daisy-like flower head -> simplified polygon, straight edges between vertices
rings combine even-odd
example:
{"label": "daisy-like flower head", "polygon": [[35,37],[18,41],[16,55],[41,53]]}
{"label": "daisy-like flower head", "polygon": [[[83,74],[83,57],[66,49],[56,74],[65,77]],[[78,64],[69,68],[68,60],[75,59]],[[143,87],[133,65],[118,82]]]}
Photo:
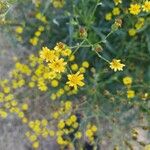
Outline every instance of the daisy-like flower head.
{"label": "daisy-like flower head", "polygon": [[63,61],[65,60],[62,58],[61,59],[57,59],[54,61],[48,64],[51,69],[55,72],[57,73],[61,73],[65,71],[65,67],[67,63]]}
{"label": "daisy-like flower head", "polygon": [[43,47],[41,52],[40,53],[40,58],[41,58],[47,62],[52,62],[58,57],[55,55],[55,51],[53,50],[48,49],[47,47]]}
{"label": "daisy-like flower head", "polygon": [[111,63],[110,61],[110,68],[116,72],[118,69],[118,71],[122,71],[124,66],[126,65],[120,63],[121,60],[115,59],[113,59]]}
{"label": "daisy-like flower head", "polygon": [[81,86],[84,86],[84,82],[81,80],[84,80],[84,78],[83,74],[80,74],[80,72],[78,72],[74,74],[70,74],[67,76],[69,81],[65,84],[67,84],[71,87],[73,87],[76,91],[77,89],[78,85],[79,86],[83,87]]}
{"label": "daisy-like flower head", "polygon": [[150,12],[150,1],[145,1],[143,5],[142,6],[143,11],[148,12]]}
{"label": "daisy-like flower head", "polygon": [[137,15],[141,12],[141,6],[138,4],[130,4],[130,9],[129,7],[130,14]]}

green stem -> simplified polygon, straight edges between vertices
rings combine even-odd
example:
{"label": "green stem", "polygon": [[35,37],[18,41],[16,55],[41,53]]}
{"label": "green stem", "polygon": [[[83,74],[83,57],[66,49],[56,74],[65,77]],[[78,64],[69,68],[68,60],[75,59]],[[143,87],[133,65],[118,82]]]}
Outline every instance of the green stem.
{"label": "green stem", "polygon": [[102,56],[95,50],[95,51],[99,58],[103,59],[105,61],[110,64],[110,61],[106,59]]}

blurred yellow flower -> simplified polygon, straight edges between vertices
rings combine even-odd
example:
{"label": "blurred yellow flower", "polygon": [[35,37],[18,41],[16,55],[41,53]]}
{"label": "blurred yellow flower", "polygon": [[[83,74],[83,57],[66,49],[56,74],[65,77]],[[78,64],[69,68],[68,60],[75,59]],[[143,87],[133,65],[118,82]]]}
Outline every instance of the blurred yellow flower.
{"label": "blurred yellow flower", "polygon": [[105,19],[108,21],[110,21],[112,18],[112,13],[108,13],[105,15]]}
{"label": "blurred yellow flower", "polygon": [[135,91],[131,90],[128,90],[127,93],[127,98],[129,98],[130,99],[135,97]]}
{"label": "blurred yellow flower", "polygon": [[128,76],[127,76],[123,78],[123,81],[124,85],[131,85],[132,83],[132,78]]}
{"label": "blurred yellow flower", "polygon": [[113,15],[117,16],[118,15],[120,14],[120,9],[118,7],[114,7],[112,11]]}
{"label": "blurred yellow flower", "polygon": [[19,27],[16,27],[15,31],[17,32],[15,33],[21,34],[23,32],[23,28],[21,26],[17,26]]}
{"label": "blurred yellow flower", "polygon": [[132,28],[128,30],[128,34],[131,36],[135,36],[137,32],[136,29]]}

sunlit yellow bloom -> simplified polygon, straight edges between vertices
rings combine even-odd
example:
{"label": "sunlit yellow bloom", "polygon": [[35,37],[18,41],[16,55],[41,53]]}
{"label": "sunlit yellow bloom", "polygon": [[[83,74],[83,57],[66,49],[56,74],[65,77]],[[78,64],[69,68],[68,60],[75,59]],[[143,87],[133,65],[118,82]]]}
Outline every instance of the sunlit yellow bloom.
{"label": "sunlit yellow bloom", "polygon": [[75,88],[76,90],[77,88],[77,86],[82,86],[80,87],[84,86],[84,82],[81,81],[85,79],[84,78],[83,74],[80,74],[80,72],[78,72],[74,74],[70,74],[68,75],[68,79],[69,81],[67,83],[68,85]]}
{"label": "sunlit yellow bloom", "polygon": [[62,58],[61,59],[57,59],[54,61],[50,63],[49,62],[49,66],[54,72],[63,73],[65,71],[65,67],[67,63],[63,61],[65,60]]}
{"label": "sunlit yellow bloom", "polygon": [[111,63],[110,61],[110,68],[116,72],[118,69],[118,71],[122,71],[124,66],[126,65],[120,63],[121,60],[113,59]]}
{"label": "sunlit yellow bloom", "polygon": [[148,12],[150,12],[150,1],[145,1],[143,5],[142,6],[143,11]]}
{"label": "sunlit yellow bloom", "polygon": [[40,50],[40,57],[47,62],[53,62],[56,58],[55,52],[54,51],[47,48],[48,47],[44,47],[43,47],[41,52]]}
{"label": "sunlit yellow bloom", "polygon": [[139,14],[141,10],[141,6],[138,4],[130,4],[130,8],[129,9],[130,13],[134,15],[138,15]]}

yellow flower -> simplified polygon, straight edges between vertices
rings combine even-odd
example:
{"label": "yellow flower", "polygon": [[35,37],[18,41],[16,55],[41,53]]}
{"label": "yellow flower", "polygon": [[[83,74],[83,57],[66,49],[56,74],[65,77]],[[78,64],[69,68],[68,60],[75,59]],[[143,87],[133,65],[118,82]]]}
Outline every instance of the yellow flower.
{"label": "yellow flower", "polygon": [[142,18],[138,18],[138,20],[136,24],[135,25],[135,26],[137,30],[141,29],[144,25],[145,19],[141,17]]}
{"label": "yellow flower", "polygon": [[56,94],[52,93],[50,97],[51,100],[56,100],[57,96]]}
{"label": "yellow flower", "polygon": [[69,84],[68,85],[75,88],[76,90],[77,88],[77,86],[82,86],[80,87],[84,86],[84,82],[81,81],[85,78],[84,77],[82,73],[81,75],[80,72],[78,72],[74,74],[70,74],[67,76],[69,81],[65,84]]}
{"label": "yellow flower", "polygon": [[28,109],[28,104],[24,103],[22,106],[22,110],[27,111]]}
{"label": "yellow flower", "polygon": [[76,122],[77,118],[75,115],[72,115],[70,118],[70,119],[72,122]]}
{"label": "yellow flower", "polygon": [[92,130],[88,129],[87,131],[86,129],[86,136],[88,137],[92,137],[93,135],[93,134]]}
{"label": "yellow flower", "polygon": [[118,15],[120,14],[120,9],[118,7],[114,7],[112,11],[113,15],[117,16]]}
{"label": "yellow flower", "polygon": [[16,33],[21,34],[23,31],[23,29],[20,25],[19,27],[15,27],[17,28],[15,29]]}
{"label": "yellow flower", "polygon": [[135,91],[131,90],[128,90],[127,93],[127,97],[130,99],[135,97]]}
{"label": "yellow flower", "polygon": [[78,69],[78,65],[77,64],[73,64],[72,63],[71,68],[73,71],[77,71]]}
{"label": "yellow flower", "polygon": [[60,120],[59,124],[58,122],[58,127],[59,129],[63,129],[65,127],[65,123],[64,120]]}
{"label": "yellow flower", "polygon": [[34,46],[36,46],[38,43],[39,39],[36,37],[34,37],[30,39],[29,42]]}
{"label": "yellow flower", "polygon": [[39,147],[39,142],[37,141],[33,143],[32,146],[33,148],[38,149]]}
{"label": "yellow flower", "polygon": [[110,68],[116,72],[118,69],[118,71],[122,71],[124,66],[126,65],[120,63],[121,60],[113,59],[111,63],[110,61]]}
{"label": "yellow flower", "polygon": [[122,0],[113,0],[116,6],[117,5],[120,3],[122,3]]}
{"label": "yellow flower", "polygon": [[52,80],[51,83],[52,88],[53,87],[57,87],[59,83],[57,80]]}
{"label": "yellow flower", "polygon": [[75,137],[76,139],[80,139],[82,137],[82,133],[78,131],[78,132],[75,133]]}
{"label": "yellow flower", "polygon": [[135,36],[137,32],[136,29],[132,28],[128,30],[128,32],[130,36]]}
{"label": "yellow flower", "polygon": [[143,5],[142,6],[143,11],[148,12],[150,12],[150,1],[145,1]]}
{"label": "yellow flower", "polygon": [[49,130],[49,134],[52,138],[53,137],[55,136],[55,132],[53,130]]}
{"label": "yellow flower", "polygon": [[132,78],[128,76],[127,76],[123,78],[123,81],[124,85],[128,85],[132,84]]}
{"label": "yellow flower", "polygon": [[40,53],[40,58],[41,58],[47,62],[53,62],[56,58],[55,52],[54,51],[47,48],[48,47],[43,47],[41,52]]}
{"label": "yellow flower", "polygon": [[110,21],[112,18],[112,13],[108,13],[105,15],[105,19],[108,21]]}
{"label": "yellow flower", "polygon": [[70,101],[66,101],[65,104],[65,110],[67,110],[67,111],[71,109],[72,107],[72,103]]}
{"label": "yellow flower", "polygon": [[92,131],[95,132],[97,131],[97,128],[94,124],[91,128]]}
{"label": "yellow flower", "polygon": [[138,4],[130,4],[130,8],[129,9],[130,13],[134,15],[138,15],[139,14],[141,10],[141,6]]}
{"label": "yellow flower", "polygon": [[67,63],[63,61],[65,60],[62,58],[60,59],[58,59],[54,61],[51,63],[49,63],[49,67],[55,72],[61,73],[65,71],[65,67]]}
{"label": "yellow flower", "polygon": [[82,67],[87,68],[89,67],[89,63],[86,61],[85,60],[82,64]]}

